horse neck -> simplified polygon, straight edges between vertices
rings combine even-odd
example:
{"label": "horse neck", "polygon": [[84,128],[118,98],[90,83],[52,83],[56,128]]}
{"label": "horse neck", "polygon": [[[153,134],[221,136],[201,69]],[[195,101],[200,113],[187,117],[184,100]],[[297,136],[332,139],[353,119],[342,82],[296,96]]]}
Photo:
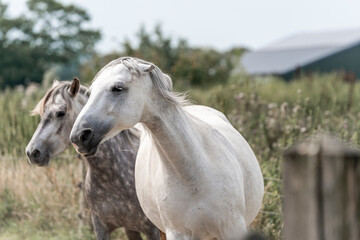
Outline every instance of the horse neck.
{"label": "horse neck", "polygon": [[89,167],[95,171],[103,172],[103,173],[107,172],[105,170],[111,169],[114,165],[114,164],[118,164],[117,161],[116,156],[114,153],[115,151],[113,150],[117,144],[121,145],[121,140],[118,135],[113,138],[105,142],[100,144],[96,153],[94,156],[86,158],[89,164]]}
{"label": "horse neck", "polygon": [[[132,134],[131,130],[125,130],[121,132],[121,133],[99,145],[98,150],[95,156],[86,158],[89,168],[91,176],[97,178],[101,179],[106,182],[109,181],[113,181],[114,177],[118,179],[122,176],[126,176],[129,174],[124,172],[134,168],[128,165],[135,165],[135,158],[138,146],[138,136]],[[116,174],[112,174],[115,170]]]}
{"label": "horse neck", "polygon": [[173,106],[171,104],[165,107],[163,106],[157,110],[152,109],[150,112],[146,113],[147,119],[143,122],[149,130],[154,140],[157,149],[161,157],[162,165],[175,174],[185,182],[191,183],[199,178],[198,171],[200,167],[202,154],[201,153],[201,145],[202,139],[196,126],[194,120],[190,118],[189,114],[180,106]]}
{"label": "horse neck", "polygon": [[76,111],[76,117],[80,112],[81,110],[85,105],[88,99],[88,97],[85,93],[84,91],[86,90],[82,90],[81,93],[78,93],[74,100],[74,102],[77,108],[73,110]]}

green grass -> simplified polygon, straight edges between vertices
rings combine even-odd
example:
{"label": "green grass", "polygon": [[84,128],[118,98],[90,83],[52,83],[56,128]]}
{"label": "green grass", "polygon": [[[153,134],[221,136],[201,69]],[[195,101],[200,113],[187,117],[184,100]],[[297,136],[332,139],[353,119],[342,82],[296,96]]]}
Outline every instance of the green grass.
{"label": "green grass", "polygon": [[[288,83],[274,78],[252,78],[245,76],[234,76],[225,84],[202,88],[194,88],[189,93],[191,99],[196,103],[211,106],[225,113],[233,125],[248,141],[258,158],[265,178],[265,192],[262,210],[251,227],[272,239],[282,239],[282,151],[307,136],[322,132],[330,132],[342,139],[356,146],[360,145],[360,104],[360,82],[353,85],[343,82],[340,75],[330,74],[328,75],[315,75],[310,78],[302,78]],[[79,191],[76,185],[81,179],[78,169],[79,161],[70,159],[53,161],[50,167],[46,168],[31,167],[24,159],[3,160],[7,157],[24,157],[24,150],[38,123],[38,117],[30,117],[29,112],[44,93],[45,89],[39,89],[33,93],[17,90],[5,90],[0,95],[0,239],[79,239],[78,226],[78,205]],[[85,228],[82,232],[87,239],[95,239],[91,229]],[[124,234],[121,230],[113,235],[119,239],[125,239]],[[67,151],[66,155],[74,155],[74,151]]]}

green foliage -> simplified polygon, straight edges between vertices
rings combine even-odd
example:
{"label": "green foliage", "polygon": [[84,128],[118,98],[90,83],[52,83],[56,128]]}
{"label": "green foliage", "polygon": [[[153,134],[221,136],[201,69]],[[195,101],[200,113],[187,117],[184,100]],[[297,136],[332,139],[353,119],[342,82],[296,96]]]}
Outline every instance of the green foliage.
{"label": "green foliage", "polygon": [[141,27],[137,35],[137,40],[138,44],[135,48],[128,39],[123,44],[124,51],[120,54],[127,56],[132,56],[140,58],[154,62],[162,67],[164,71],[169,72],[177,60],[180,53],[180,51],[188,49],[188,46],[185,40],[180,40],[176,43],[169,37],[165,37],[159,24],[152,33],[146,31],[145,27]]}
{"label": "green foliage", "polygon": [[81,77],[87,81],[92,79],[99,70],[111,60],[115,59],[121,56],[131,56],[140,58],[154,63],[160,67],[163,71],[172,77],[175,86],[185,89],[191,86],[200,86],[209,85],[226,82],[230,75],[231,71],[245,49],[239,48],[235,48],[227,52],[219,52],[213,49],[190,47],[184,39],[175,40],[170,37],[164,36],[163,32],[159,24],[152,32],[147,32],[145,28],[141,27],[137,35],[137,44],[135,47],[129,40],[125,40],[123,44],[123,51],[118,53],[114,53],[104,56],[96,56],[84,65],[82,69]]}
{"label": "green foliage", "polygon": [[82,9],[73,5],[64,5],[55,0],[28,0],[27,4],[29,12],[29,14],[14,18],[7,16],[7,5],[0,3],[0,89],[6,86],[13,86],[26,83],[30,81],[35,82],[41,82],[44,72],[54,64],[65,64],[75,60],[77,61],[93,51],[94,44],[100,39],[100,33],[94,30],[85,28],[84,24],[90,20],[89,15]]}
{"label": "green foliage", "polygon": [[219,83],[224,82],[228,79],[232,66],[224,54],[218,52],[212,49],[188,49],[185,51],[180,52],[178,60],[172,68],[171,72],[175,72],[174,77],[183,81],[188,81],[190,85],[197,86],[204,86],[211,85],[215,83]]}

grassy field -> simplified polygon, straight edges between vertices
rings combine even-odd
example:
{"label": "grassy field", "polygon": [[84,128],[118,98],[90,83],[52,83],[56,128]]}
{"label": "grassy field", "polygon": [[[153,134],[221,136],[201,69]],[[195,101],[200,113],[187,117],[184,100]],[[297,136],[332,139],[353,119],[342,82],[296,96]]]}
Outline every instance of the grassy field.
{"label": "grassy field", "polygon": [[[357,146],[360,142],[360,122],[356,119],[360,118],[360,84],[349,84],[342,81],[340,76],[333,74],[329,75],[319,75],[300,79],[287,83],[277,79],[269,78],[256,79],[245,76],[233,76],[226,84],[190,90],[189,97],[196,103],[211,106],[225,113],[234,126],[240,131],[249,142],[258,158],[265,178],[265,193],[262,210],[252,225],[253,230],[259,231],[271,239],[282,239],[282,165],[281,156],[284,149],[303,138],[315,133],[330,132],[342,139]],[[34,90],[6,90],[0,94],[0,239],[94,239],[91,228],[85,226],[79,230],[78,225],[79,201],[80,191],[76,184],[81,181],[80,162],[72,150],[68,151],[45,168],[40,168],[29,165],[24,155],[24,150],[38,123],[38,117],[30,117],[29,112],[44,93],[44,88]],[[113,235],[117,239],[126,239],[120,230]]]}

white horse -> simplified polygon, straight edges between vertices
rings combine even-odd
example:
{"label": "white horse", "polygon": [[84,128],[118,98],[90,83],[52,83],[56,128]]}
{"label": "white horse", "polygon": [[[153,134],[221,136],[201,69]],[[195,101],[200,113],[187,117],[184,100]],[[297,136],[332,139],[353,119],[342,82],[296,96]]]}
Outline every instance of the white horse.
{"label": "white horse", "polygon": [[78,117],[71,132],[71,141],[83,149],[89,149],[89,153],[100,143],[124,130],[136,125],[143,130],[135,167],[136,190],[142,208],[149,219],[166,234],[167,240],[180,239],[239,239],[246,231],[247,226],[254,220],[261,206],[264,191],[262,174],[257,160],[249,145],[240,133],[236,131],[223,114],[209,107],[190,105],[183,96],[172,92],[172,80],[152,63],[134,58],[125,57],[109,62],[97,75],[91,87],[91,96]]}

